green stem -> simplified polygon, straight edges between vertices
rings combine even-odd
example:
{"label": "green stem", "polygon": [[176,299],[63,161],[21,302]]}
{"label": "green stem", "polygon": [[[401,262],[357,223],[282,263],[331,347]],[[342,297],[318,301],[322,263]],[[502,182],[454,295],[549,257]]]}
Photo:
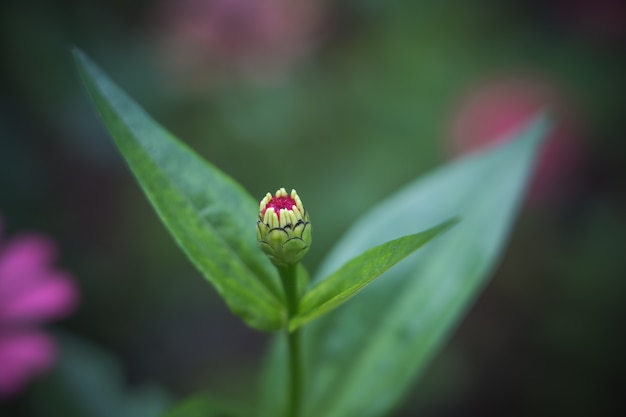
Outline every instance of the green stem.
{"label": "green stem", "polygon": [[[290,391],[289,400],[286,417],[298,417],[301,399],[302,388],[300,335],[299,328],[290,333],[287,325],[285,332],[288,341],[289,357],[289,363]],[[288,321],[297,313],[298,297],[296,274],[297,265],[290,265],[286,267],[279,267],[280,276],[285,293],[287,305]]]}
{"label": "green stem", "polygon": [[300,403],[301,399],[302,383],[300,359],[300,334],[299,330],[296,330],[288,334],[288,341],[290,356],[290,369],[291,387],[290,398],[287,415],[290,417],[297,417],[299,414]]}

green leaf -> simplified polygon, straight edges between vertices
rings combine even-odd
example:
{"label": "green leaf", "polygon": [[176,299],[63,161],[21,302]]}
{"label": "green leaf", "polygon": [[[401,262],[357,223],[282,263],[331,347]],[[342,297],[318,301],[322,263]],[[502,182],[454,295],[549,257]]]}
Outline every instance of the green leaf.
{"label": "green leaf", "polygon": [[73,51],[82,79],[108,130],[155,210],[178,244],[207,280],[211,282],[233,312],[238,315],[250,326],[262,330],[278,330],[285,320],[284,301],[280,291],[277,271],[257,247],[254,223],[258,215],[258,203],[235,181],[204,160],[159,125],[117,86],[80,50]]}
{"label": "green leaf", "polygon": [[[546,118],[537,118],[508,143],[454,162],[412,183],[375,207],[354,224],[343,238],[329,254],[316,276],[320,277],[335,269],[365,249],[401,235],[408,229],[420,229],[457,215],[463,219],[455,228],[454,233],[447,233],[386,273],[366,288],[350,302],[303,328],[306,383],[302,417],[373,417],[385,415],[393,409],[460,321],[479,291],[483,288],[500,257],[517,211],[534,161],[538,144],[547,132],[548,124]],[[274,404],[282,405],[285,401],[280,398],[287,382],[283,363],[271,354],[268,361],[269,369],[263,380],[273,381],[274,392],[264,392],[274,401],[264,403],[263,415],[270,416],[279,411]]]}
{"label": "green leaf", "polygon": [[422,232],[402,237],[383,244],[370,249],[346,263],[335,272],[322,280],[304,295],[299,305],[298,312],[290,322],[290,331],[315,318],[330,311],[352,297],[379,276],[413,252],[441,233],[459,221],[455,218]]}
{"label": "green leaf", "polygon": [[197,394],[181,402],[160,416],[163,417],[234,417],[249,416],[252,414],[248,411],[242,411],[240,406],[235,406],[216,399],[203,393]]}

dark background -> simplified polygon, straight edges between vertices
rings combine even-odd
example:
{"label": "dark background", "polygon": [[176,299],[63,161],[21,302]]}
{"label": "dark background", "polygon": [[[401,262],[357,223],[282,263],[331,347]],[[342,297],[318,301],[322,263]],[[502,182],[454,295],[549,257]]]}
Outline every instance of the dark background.
{"label": "dark background", "polygon": [[[461,153],[471,151],[545,106],[553,109],[557,117],[554,153],[546,156],[496,276],[448,344],[416,386],[400,415],[463,416],[623,415],[625,303],[626,171],[624,110],[626,106],[626,5],[618,0],[582,1],[489,1],[344,0],[333,3],[273,1],[262,10],[249,1],[66,1],[6,0],[0,8],[0,206],[10,236],[25,230],[40,231],[56,240],[61,256],[58,264],[74,273],[81,292],[81,306],[72,317],[50,327],[57,332],[73,335],[112,354],[121,362],[125,386],[159,385],[174,399],[208,387],[218,398],[253,399],[267,336],[249,329],[236,319],[180,252],[157,219],[106,134],[78,80],[69,49],[75,45],[84,50],[163,125],[259,197],[279,187],[297,188],[315,222],[315,242],[304,263],[313,271],[332,244],[358,215],[405,183]],[[0,407],[0,415],[43,416],[37,403],[46,387],[45,379]]]}

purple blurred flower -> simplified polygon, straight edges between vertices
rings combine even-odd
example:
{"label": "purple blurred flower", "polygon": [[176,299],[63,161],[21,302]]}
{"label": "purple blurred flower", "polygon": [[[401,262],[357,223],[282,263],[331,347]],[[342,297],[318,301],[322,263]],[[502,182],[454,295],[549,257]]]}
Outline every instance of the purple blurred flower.
{"label": "purple blurred flower", "polygon": [[626,3],[622,0],[553,0],[550,5],[557,17],[564,22],[574,30],[583,35],[589,36],[596,39],[611,41],[623,41],[626,37]]}
{"label": "purple blurred flower", "polygon": [[280,74],[307,55],[320,40],[326,8],[324,1],[316,0],[161,0],[151,17],[151,25],[156,35],[157,44],[166,65],[180,75],[182,80],[201,85],[211,84],[234,75],[255,80],[263,80]]}
{"label": "purple blurred flower", "polygon": [[7,241],[2,239],[3,223],[0,216],[0,397],[9,397],[19,392],[32,377],[42,374],[51,367],[56,356],[56,345],[52,337],[39,329],[36,324],[67,316],[76,306],[78,299],[78,292],[71,276],[67,273],[55,268],[52,264],[56,256],[56,245],[47,238],[38,234],[21,234]]}

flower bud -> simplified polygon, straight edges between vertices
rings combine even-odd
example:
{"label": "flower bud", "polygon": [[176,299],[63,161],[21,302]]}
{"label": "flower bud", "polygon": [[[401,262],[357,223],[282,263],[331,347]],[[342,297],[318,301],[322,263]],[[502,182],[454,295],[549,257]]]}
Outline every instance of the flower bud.
{"label": "flower bud", "polygon": [[308,251],[311,241],[311,227],[308,216],[296,191],[292,190],[291,194],[287,194],[285,189],[281,188],[273,196],[269,193],[261,200],[259,210],[259,218],[257,222],[257,238],[259,246],[275,265],[283,266],[298,263]]}

